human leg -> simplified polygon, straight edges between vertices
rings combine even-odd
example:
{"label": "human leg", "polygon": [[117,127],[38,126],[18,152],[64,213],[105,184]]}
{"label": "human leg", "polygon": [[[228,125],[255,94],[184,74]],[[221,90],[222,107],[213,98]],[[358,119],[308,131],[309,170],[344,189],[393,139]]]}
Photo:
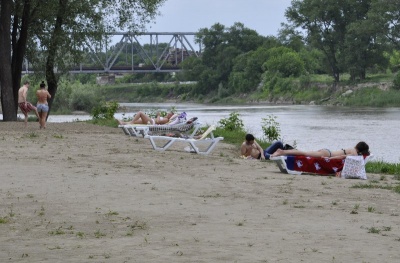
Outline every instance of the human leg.
{"label": "human leg", "polygon": [[144,113],[140,111],[134,116],[134,117],[132,121],[132,123],[137,124],[145,124],[152,123],[151,118]]}
{"label": "human leg", "polygon": [[290,150],[286,150],[278,149],[275,153],[271,155],[271,157],[280,156],[294,155],[298,155],[314,157],[330,157],[330,151],[326,149],[322,149],[317,151],[302,151],[294,149]]}
{"label": "human leg", "polygon": [[41,127],[44,129],[46,128],[46,120],[48,112],[42,112],[41,120],[42,119]]}
{"label": "human leg", "polygon": [[264,150],[264,153],[265,159],[269,159],[271,154],[275,153],[278,149],[283,149],[283,143],[281,141],[277,141],[273,143],[270,146]]}

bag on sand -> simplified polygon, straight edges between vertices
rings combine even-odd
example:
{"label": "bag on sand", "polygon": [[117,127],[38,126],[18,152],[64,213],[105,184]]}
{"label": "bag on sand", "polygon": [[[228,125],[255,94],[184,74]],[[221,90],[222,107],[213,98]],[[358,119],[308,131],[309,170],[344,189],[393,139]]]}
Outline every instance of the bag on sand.
{"label": "bag on sand", "polygon": [[345,160],[345,161],[343,169],[341,173],[341,177],[347,179],[361,179],[366,180],[367,178],[365,168],[365,162],[363,156],[347,156]]}

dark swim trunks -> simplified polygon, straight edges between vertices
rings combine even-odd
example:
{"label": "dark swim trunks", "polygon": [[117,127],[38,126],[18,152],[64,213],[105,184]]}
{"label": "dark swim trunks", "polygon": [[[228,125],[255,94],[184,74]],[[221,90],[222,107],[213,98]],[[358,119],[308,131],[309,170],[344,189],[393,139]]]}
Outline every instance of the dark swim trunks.
{"label": "dark swim trunks", "polygon": [[26,105],[24,102],[22,102],[18,104],[20,109],[21,109],[21,112],[25,115],[26,115],[31,111],[36,109],[31,103],[27,102],[26,101]]}

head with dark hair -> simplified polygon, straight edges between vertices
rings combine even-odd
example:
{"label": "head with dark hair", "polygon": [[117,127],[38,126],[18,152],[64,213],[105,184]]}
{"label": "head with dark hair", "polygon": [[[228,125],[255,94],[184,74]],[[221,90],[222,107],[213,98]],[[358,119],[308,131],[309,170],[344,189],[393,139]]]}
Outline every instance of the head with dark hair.
{"label": "head with dark hair", "polygon": [[245,141],[251,142],[249,141],[254,141],[255,139],[255,137],[251,134],[247,134],[245,138],[247,140]]}
{"label": "head with dark hair", "polygon": [[40,85],[40,88],[43,89],[46,87],[46,86],[43,80]]}
{"label": "head with dark hair", "polygon": [[24,85],[29,85],[30,83],[27,79],[25,82],[24,80]]}
{"label": "head with dark hair", "polygon": [[367,144],[363,141],[359,142],[355,147],[356,151],[357,149],[358,154],[363,155],[368,155],[369,153],[369,148],[368,144]]}

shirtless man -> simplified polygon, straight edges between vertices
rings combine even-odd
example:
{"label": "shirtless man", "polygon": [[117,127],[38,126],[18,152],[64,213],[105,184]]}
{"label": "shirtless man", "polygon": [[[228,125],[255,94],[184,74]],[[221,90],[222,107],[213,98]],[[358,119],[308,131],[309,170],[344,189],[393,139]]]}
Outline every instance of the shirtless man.
{"label": "shirtless man", "polygon": [[25,81],[23,86],[19,89],[18,94],[18,104],[21,111],[24,114],[25,118],[24,122],[24,126],[27,127],[28,115],[29,112],[33,110],[38,118],[39,118],[39,115],[36,108],[32,104],[27,101],[27,94],[29,87],[29,81]]}
{"label": "shirtless man", "polygon": [[165,117],[161,117],[160,112],[158,112],[156,117],[155,119],[151,118],[143,112],[139,111],[134,117],[131,121],[127,122],[122,122],[124,121],[116,120],[118,121],[120,125],[133,124],[141,124],[160,125],[165,124],[169,122],[171,118],[174,114],[171,112],[168,113]]}
{"label": "shirtless man", "polygon": [[48,103],[47,100],[51,98],[51,96],[47,90],[45,88],[46,86],[43,80],[42,83],[40,85],[40,91],[39,89],[36,93],[36,95],[38,99],[37,106],[37,110],[39,114],[39,119],[40,129],[45,129],[46,127],[46,120],[49,109]]}
{"label": "shirtless man", "polygon": [[255,140],[254,136],[251,134],[247,134],[244,141],[241,146],[241,154],[247,158],[248,159],[258,159],[265,160],[264,151],[261,147]]}
{"label": "shirtless man", "polygon": [[347,156],[368,155],[369,153],[369,147],[365,142],[361,141],[353,148],[344,149],[333,151],[328,150],[330,149],[321,149],[317,151],[302,151],[294,149],[292,150],[286,150],[278,149],[275,153],[270,156],[272,157],[286,155],[300,155],[314,157],[323,157],[331,159],[343,159]]}

